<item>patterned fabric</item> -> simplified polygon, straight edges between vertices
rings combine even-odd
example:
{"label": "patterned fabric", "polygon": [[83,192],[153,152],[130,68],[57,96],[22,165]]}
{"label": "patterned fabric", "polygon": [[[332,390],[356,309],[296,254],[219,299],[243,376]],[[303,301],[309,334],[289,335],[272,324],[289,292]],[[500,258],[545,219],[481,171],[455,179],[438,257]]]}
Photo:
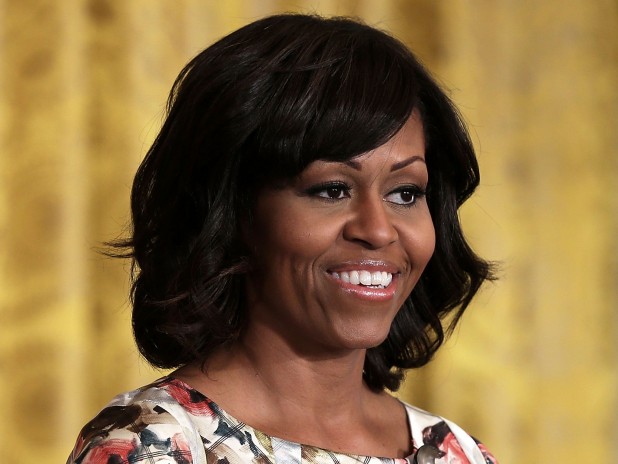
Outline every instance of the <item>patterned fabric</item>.
{"label": "patterned fabric", "polygon": [[[261,463],[284,464],[357,464],[410,464],[414,458],[398,459],[371,457],[343,454],[271,437],[230,416],[211,400],[177,379],[166,377],[150,385],[117,397],[82,429],[67,464],[202,464],[207,463],[228,464]],[[415,452],[422,444],[435,446],[435,464],[497,464],[496,460],[482,445],[473,441],[455,425],[411,406],[405,405],[412,432],[412,441]],[[479,458],[473,461],[466,457],[465,448],[474,447]],[[471,441],[467,444],[460,440],[462,436]]]}

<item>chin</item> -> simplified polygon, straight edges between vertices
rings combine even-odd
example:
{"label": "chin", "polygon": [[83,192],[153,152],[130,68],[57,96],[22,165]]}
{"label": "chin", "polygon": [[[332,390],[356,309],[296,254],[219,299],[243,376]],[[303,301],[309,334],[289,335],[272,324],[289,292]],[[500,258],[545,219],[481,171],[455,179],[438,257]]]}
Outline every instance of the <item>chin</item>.
{"label": "chin", "polygon": [[389,330],[374,330],[364,330],[360,329],[352,330],[347,330],[343,336],[346,349],[367,349],[379,346],[388,336]]}

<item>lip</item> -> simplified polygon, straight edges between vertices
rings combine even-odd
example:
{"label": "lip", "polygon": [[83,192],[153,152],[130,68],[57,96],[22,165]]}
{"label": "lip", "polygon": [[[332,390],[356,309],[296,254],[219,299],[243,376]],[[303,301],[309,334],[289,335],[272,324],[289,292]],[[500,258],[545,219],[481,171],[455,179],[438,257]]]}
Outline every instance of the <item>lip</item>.
{"label": "lip", "polygon": [[[349,261],[341,263],[329,268],[327,272],[329,279],[343,291],[350,295],[363,300],[371,302],[381,302],[388,301],[394,298],[397,290],[400,273],[400,268],[391,262],[379,260],[363,260],[359,261]],[[355,270],[359,271],[364,270],[371,272],[379,271],[389,272],[392,276],[392,280],[387,288],[370,287],[348,283],[334,277],[331,273],[335,272],[339,273],[352,271]]]}
{"label": "lip", "polygon": [[377,260],[361,260],[359,261],[347,261],[328,268],[328,273],[337,272],[348,272],[354,270],[365,270],[370,272],[379,271],[386,271],[394,276],[400,273],[400,267],[389,261]]}

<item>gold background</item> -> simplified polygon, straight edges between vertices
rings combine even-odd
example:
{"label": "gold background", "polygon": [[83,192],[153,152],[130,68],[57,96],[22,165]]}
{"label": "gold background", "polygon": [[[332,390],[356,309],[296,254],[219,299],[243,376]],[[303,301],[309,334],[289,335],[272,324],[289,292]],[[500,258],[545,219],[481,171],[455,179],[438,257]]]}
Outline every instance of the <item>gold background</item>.
{"label": "gold background", "polygon": [[130,335],[126,263],[103,258],[95,251],[102,241],[119,236],[128,217],[128,198],[132,175],[159,126],[167,90],[184,63],[214,39],[263,15],[286,10],[353,15],[393,32],[412,47],[447,88],[464,113],[477,146],[483,178],[478,194],[464,207],[463,218],[468,236],[483,256],[502,261],[501,281],[486,287],[436,361],[423,370],[410,373],[402,396],[415,404],[450,417],[485,442],[503,463],[542,463],[618,462],[618,289],[618,90],[618,3],[614,0],[546,0],[541,2],[497,0],[304,0],[0,0],[0,450],[5,463],[64,462],[80,427],[115,394],[150,381],[159,375],[139,360]]}

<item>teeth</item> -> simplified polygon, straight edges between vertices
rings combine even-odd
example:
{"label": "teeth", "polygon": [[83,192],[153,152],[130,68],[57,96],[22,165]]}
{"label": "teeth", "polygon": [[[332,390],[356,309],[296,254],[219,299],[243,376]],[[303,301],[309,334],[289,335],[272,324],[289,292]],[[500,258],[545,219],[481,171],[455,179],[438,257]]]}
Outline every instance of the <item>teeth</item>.
{"label": "teeth", "polygon": [[341,280],[347,283],[351,283],[355,285],[374,286],[388,287],[392,281],[392,273],[376,271],[372,273],[365,270],[358,271],[354,270],[349,272],[345,271],[339,273],[335,272],[332,273],[333,277]]}
{"label": "teeth", "polygon": [[360,271],[359,275],[360,283],[363,285],[368,286],[372,284],[372,275],[370,272],[366,271],[362,270],[364,271]]}

